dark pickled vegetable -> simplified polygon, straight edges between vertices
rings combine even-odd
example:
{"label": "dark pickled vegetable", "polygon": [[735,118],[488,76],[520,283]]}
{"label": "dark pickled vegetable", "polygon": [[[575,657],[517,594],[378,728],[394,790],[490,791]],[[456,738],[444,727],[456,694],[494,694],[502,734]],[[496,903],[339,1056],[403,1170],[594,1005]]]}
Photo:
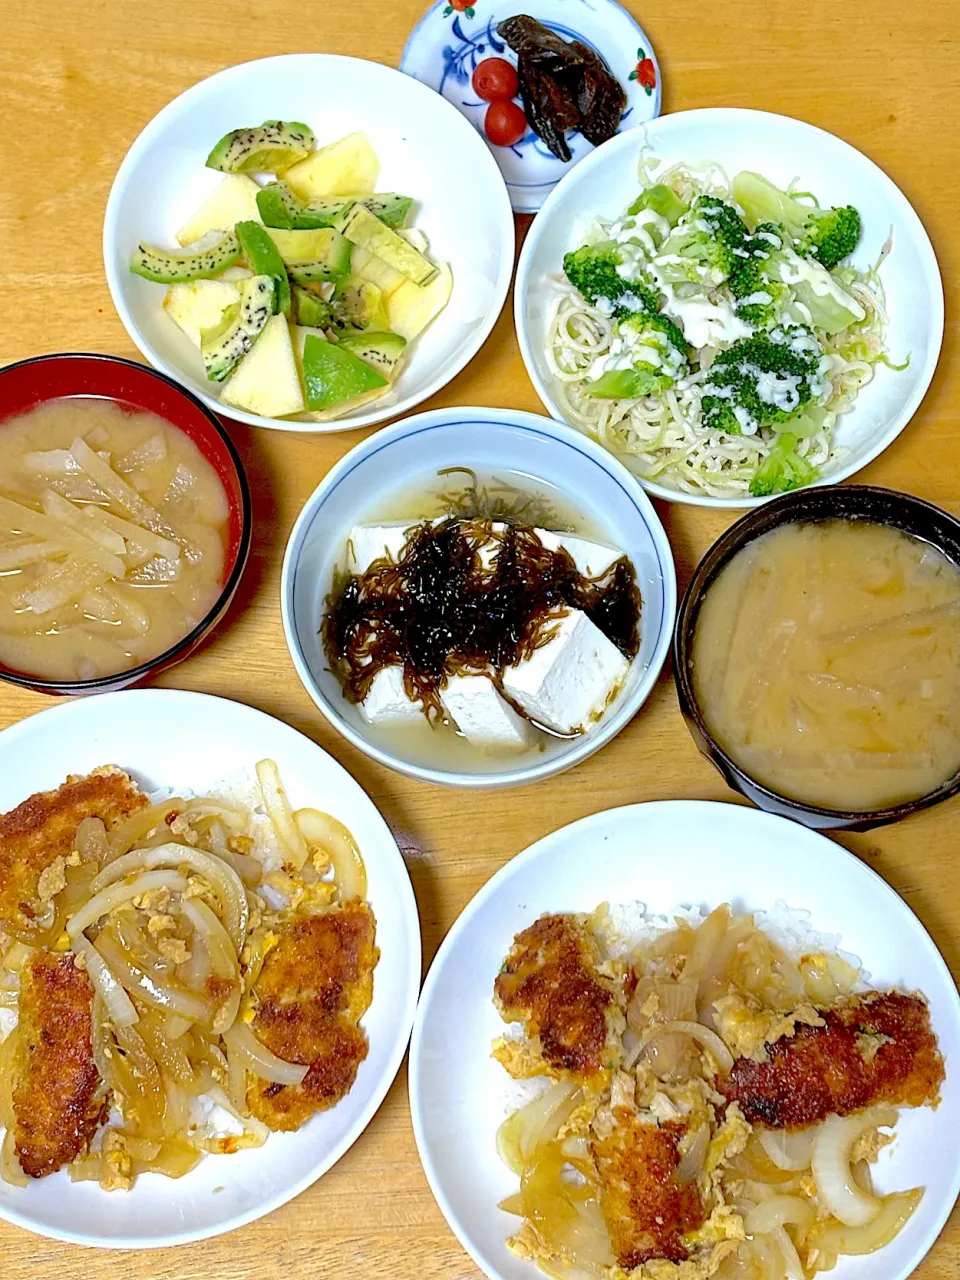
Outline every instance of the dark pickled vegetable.
{"label": "dark pickled vegetable", "polygon": [[617,132],[627,102],[624,90],[597,53],[579,41],[568,42],[528,15],[518,15],[499,23],[498,33],[517,55],[520,92],[529,123],[553,154],[567,162],[571,155],[564,134],[577,128],[588,141],[598,146]]}
{"label": "dark pickled vegetable", "polygon": [[[362,703],[377,672],[390,665],[402,664],[407,697],[421,702],[429,719],[442,719],[439,694],[450,675],[489,672],[498,680],[504,669],[528,657],[550,639],[558,610],[581,609],[629,660],[638,654],[641,599],[633,565],[623,556],[598,579],[583,578],[566,550],[547,550],[531,527],[511,525],[495,533],[491,521],[446,519],[437,524],[423,523],[410,533],[398,561],[379,559],[362,574],[339,579],[326,602],[322,631],[325,654],[351,702]],[[485,551],[495,543],[497,556],[491,565]]]}

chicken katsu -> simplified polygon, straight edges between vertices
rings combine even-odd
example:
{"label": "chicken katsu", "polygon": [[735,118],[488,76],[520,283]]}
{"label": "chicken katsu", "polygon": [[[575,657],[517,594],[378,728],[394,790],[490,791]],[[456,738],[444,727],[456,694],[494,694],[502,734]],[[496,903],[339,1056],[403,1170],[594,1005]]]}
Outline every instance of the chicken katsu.
{"label": "chicken katsu", "polygon": [[[719,1274],[809,1275],[818,1270],[818,1241],[838,1241],[833,1253],[869,1251],[856,1234],[846,1236],[844,1190],[813,1160],[814,1126],[831,1114],[867,1113],[851,1160],[876,1161],[891,1112],[870,1113],[872,1107],[936,1105],[945,1070],[924,997],[896,992],[856,991],[861,972],[843,958],[817,954],[824,963],[804,967],[794,955],[750,916],[736,916],[725,904],[704,918],[681,916],[674,927],[640,917],[640,941],[623,944],[621,919],[636,929],[639,912],[603,906],[590,915],[544,915],[516,936],[494,984],[494,1002],[503,1020],[519,1024],[523,1035],[494,1041],[494,1055],[515,1079],[542,1073],[550,1077],[521,1109],[507,1116],[497,1135],[498,1152],[521,1184],[499,1207],[523,1221],[506,1243],[516,1256],[537,1263],[549,1277],[572,1272],[584,1280],[624,1280],[627,1272],[651,1280],[706,1280]],[[790,1193],[765,1144],[768,1128],[809,1131],[805,1165],[793,1162]],[[902,1226],[924,1193],[918,1189],[875,1199],[884,1230],[894,1209]],[[808,1225],[802,1235],[760,1226],[777,1196]]]}
{"label": "chicken katsu", "polygon": [[774,1129],[797,1129],[816,1124],[831,1113],[846,1115],[878,1103],[916,1107],[936,1101],[945,1069],[931,1026],[928,1006],[920,996],[871,991],[827,1009],[818,1010],[824,1026],[797,1025],[792,1034],[764,1047],[763,1061],[739,1057],[728,1076],[717,1080],[717,1087],[729,1101],[738,1101],[746,1120]]}
{"label": "chicken katsu", "polygon": [[71,776],[56,790],[36,794],[0,817],[0,923],[29,931],[36,917],[40,904],[41,877],[62,857],[67,858],[73,849],[78,826],[84,818],[98,817],[109,831],[126,817],[147,804],[147,800],[127,774],[113,766],[103,766],[84,776]]}
{"label": "chicken katsu", "polygon": [[252,1113],[274,1130],[296,1130],[315,1112],[329,1109],[348,1093],[368,1050],[365,1034],[358,1024],[372,1000],[373,970],[378,960],[374,917],[367,903],[353,899],[339,908],[297,919],[285,927],[278,944],[267,956],[254,989],[256,1008],[253,1032],[274,1054],[286,1061],[310,1066],[306,1077],[299,1085],[285,1085],[256,1078],[248,1090],[247,1100]]}
{"label": "chicken katsu", "polygon": [[15,1119],[14,1137],[20,1166],[29,1177],[39,1178],[56,1171],[85,1151],[106,1114],[103,1085],[93,1057],[91,1033],[93,990],[85,972],[77,966],[73,953],[57,956],[38,950],[23,970],[19,1009],[20,1013],[14,1064],[13,1104]]}
{"label": "chicken katsu", "polygon": [[[182,1178],[206,1152],[230,1153],[263,1145],[266,1129],[297,1130],[315,1113],[333,1107],[351,1090],[369,1047],[360,1022],[372,1002],[376,923],[356,888],[367,883],[362,854],[346,827],[314,809],[303,828],[291,808],[274,761],[258,762],[254,796],[242,784],[224,794],[173,796],[152,804],[123,770],[109,765],[30,798],[0,819],[0,1179],[15,1187],[67,1168],[71,1181],[95,1181],[105,1191],[130,1189],[141,1172]],[[336,825],[337,842],[333,853],[316,833]]]}
{"label": "chicken katsu", "polygon": [[[527,1039],[535,1045],[545,1069],[596,1081],[615,1060],[621,1024],[613,981],[599,974],[597,947],[579,918],[566,915],[545,915],[517,935],[495,983],[495,1000],[504,1021],[520,1023]],[[496,1052],[506,1066],[510,1049],[509,1041]]]}
{"label": "chicken katsu", "polygon": [[681,1181],[676,1173],[680,1160],[678,1146],[688,1126],[683,1120],[669,1120],[659,1124],[655,1118],[642,1117],[636,1109],[614,1107],[596,1118],[589,1146],[601,1182],[601,1206],[610,1236],[612,1250],[620,1266],[628,1271],[653,1258],[682,1263],[690,1254],[683,1237],[700,1226],[705,1216],[695,1181]]}

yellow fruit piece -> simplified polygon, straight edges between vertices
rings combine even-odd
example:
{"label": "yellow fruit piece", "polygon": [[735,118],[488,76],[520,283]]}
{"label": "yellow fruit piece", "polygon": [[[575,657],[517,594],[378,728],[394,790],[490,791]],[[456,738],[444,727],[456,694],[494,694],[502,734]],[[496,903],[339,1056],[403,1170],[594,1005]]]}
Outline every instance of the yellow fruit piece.
{"label": "yellow fruit piece", "polygon": [[223,388],[222,404],[262,416],[274,418],[302,411],[305,407],[298,365],[294,353],[288,321],[281,313],[270,319],[250,350],[243,358]]}
{"label": "yellow fruit piece", "polygon": [[307,201],[327,196],[372,194],[375,189],[380,167],[377,157],[364,133],[356,132],[314,152],[310,156],[285,171],[283,178],[299,197]]}
{"label": "yellow fruit piece", "polygon": [[260,221],[256,198],[259,187],[250,177],[240,174],[226,176],[176,234],[177,242],[183,246],[191,243],[211,230],[225,231],[232,228],[238,221],[249,220]]}
{"label": "yellow fruit piece", "polygon": [[[381,388],[376,388],[357,396],[350,400],[343,401],[327,410],[308,410],[297,414],[298,420],[329,421],[338,419],[366,404],[381,398],[392,390],[389,384]],[[302,378],[302,360],[306,337],[311,334],[325,340],[326,334],[321,330],[307,326],[292,326],[293,344],[297,362]]]}
{"label": "yellow fruit piece", "polygon": [[390,265],[360,246],[354,245],[351,255],[351,274],[355,275],[379,288],[384,300],[408,281],[407,277]]}
{"label": "yellow fruit piece", "polygon": [[407,279],[385,299],[385,304],[389,326],[392,331],[410,341],[417,337],[446,306],[452,293],[453,281],[451,270],[447,264],[440,264],[438,276],[426,286],[420,287]]}
{"label": "yellow fruit piece", "polygon": [[179,283],[169,286],[163,302],[164,310],[193,343],[199,348],[201,330],[214,328],[219,323],[226,308],[240,301],[240,293],[235,284],[219,280],[201,280]]}

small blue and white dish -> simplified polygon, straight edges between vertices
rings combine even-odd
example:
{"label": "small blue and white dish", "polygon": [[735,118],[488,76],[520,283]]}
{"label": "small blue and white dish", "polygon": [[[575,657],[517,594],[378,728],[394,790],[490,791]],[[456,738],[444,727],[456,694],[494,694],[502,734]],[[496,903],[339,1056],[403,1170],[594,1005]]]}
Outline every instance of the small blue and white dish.
{"label": "small blue and white dish", "polygon": [[[478,99],[470,80],[477,65],[487,57],[503,57],[516,64],[516,57],[496,32],[499,22],[525,12],[566,40],[577,40],[598,52],[627,94],[627,103],[618,132],[641,126],[660,115],[661,106],[661,75],[654,51],[644,31],[628,11],[612,0],[436,0],[409,36],[398,68],[436,91],[457,107],[483,136],[487,103]],[[556,158],[531,128],[515,146],[489,146],[499,165],[516,212],[535,213],[562,177],[595,148],[578,133],[566,134],[572,157],[567,163]]]}

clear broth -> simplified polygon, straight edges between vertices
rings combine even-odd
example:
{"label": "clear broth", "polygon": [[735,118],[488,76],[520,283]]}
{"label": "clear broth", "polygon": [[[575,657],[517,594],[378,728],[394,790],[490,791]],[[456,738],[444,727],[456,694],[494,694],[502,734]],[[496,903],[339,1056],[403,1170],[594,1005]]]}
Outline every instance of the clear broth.
{"label": "clear broth", "polygon": [[721,572],[703,599],[693,640],[692,669],[695,696],[708,728],[730,757],[752,777],[782,795],[827,809],[865,812],[916,799],[935,790],[960,770],[960,569],[931,546],[885,525],[863,520],[840,520],[778,528],[748,544]]}
{"label": "clear broth", "polygon": [[9,568],[43,536],[18,530],[8,508],[0,519],[0,641],[0,665],[40,678],[68,681],[113,675],[151,660],[177,644],[198,625],[214,605],[222,587],[230,510],[224,487],[213,466],[186,434],[151,412],[124,409],[109,400],[74,397],[50,402],[0,425],[0,496],[40,513],[50,489],[83,517],[86,508],[96,507],[131,524],[143,524],[114,499],[108,498],[85,473],[57,475],[26,461],[29,454],[69,449],[78,436],[156,511],[181,544],[176,566],[156,555],[123,554],[124,576],[101,579],[91,572],[91,584],[50,610],[36,611],[37,592],[68,566],[72,572],[79,557],[75,552],[57,550],[48,557]]}

